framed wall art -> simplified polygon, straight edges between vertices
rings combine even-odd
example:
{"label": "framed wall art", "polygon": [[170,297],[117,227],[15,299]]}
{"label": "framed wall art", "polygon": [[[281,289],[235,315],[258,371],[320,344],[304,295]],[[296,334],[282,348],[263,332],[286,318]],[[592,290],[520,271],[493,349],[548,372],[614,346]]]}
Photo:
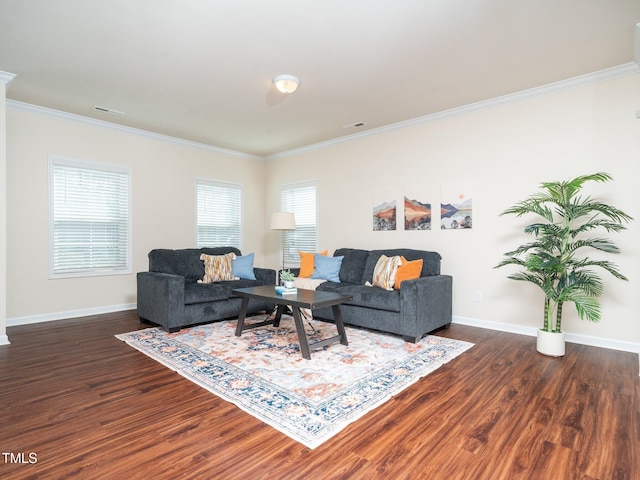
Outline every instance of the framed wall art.
{"label": "framed wall art", "polygon": [[442,229],[471,229],[473,224],[472,198],[470,186],[464,184],[443,184],[441,187],[440,223]]}
{"label": "framed wall art", "polygon": [[373,231],[393,231],[397,229],[397,202],[394,192],[386,191],[374,192],[372,215],[373,225]]}
{"label": "framed wall art", "polygon": [[432,209],[431,196],[433,191],[432,187],[427,186],[423,187],[411,187],[405,188],[404,197],[404,230],[431,230],[432,226]]}

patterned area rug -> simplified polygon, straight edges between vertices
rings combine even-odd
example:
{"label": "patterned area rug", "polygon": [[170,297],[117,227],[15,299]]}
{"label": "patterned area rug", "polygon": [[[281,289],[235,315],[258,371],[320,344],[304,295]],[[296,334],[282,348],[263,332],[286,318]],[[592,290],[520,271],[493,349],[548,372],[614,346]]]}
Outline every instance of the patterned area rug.
{"label": "patterned area rug", "polygon": [[[435,336],[427,336],[416,344],[406,343],[399,337],[347,327],[348,347],[337,343],[311,353],[311,361],[301,358],[293,317],[284,315],[278,329],[268,325],[243,332],[242,337],[234,337],[237,321],[224,321],[182,330],[170,335],[158,327],[119,335],[116,337],[194,382],[310,448],[316,447],[362,416],[418,380],[473,346],[469,343]],[[304,323],[310,342],[336,335],[336,325],[312,320]],[[263,321],[265,316],[257,316],[248,321]]]}

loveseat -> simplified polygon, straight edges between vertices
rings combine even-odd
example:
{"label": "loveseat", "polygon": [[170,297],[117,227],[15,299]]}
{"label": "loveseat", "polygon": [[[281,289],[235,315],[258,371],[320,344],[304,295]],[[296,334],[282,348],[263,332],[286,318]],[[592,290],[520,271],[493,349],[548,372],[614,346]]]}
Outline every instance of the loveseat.
{"label": "loveseat", "polygon": [[[232,289],[274,284],[277,282],[275,269],[253,268],[253,254],[243,257],[237,248],[229,247],[214,247],[216,248],[168,249],[155,249],[148,254],[150,271],[137,273],[137,313],[142,320],[162,326],[167,332],[175,332],[185,326],[236,317],[239,313],[242,299],[231,294]],[[202,254],[213,256],[224,256],[237,257],[232,262],[232,279],[205,283],[205,266],[201,258]],[[249,303],[247,313],[256,313],[264,310],[270,312],[276,306],[265,302],[251,299]]]}
{"label": "loveseat", "polygon": [[[441,257],[437,252],[409,249],[365,250],[349,248],[342,248],[335,251],[333,257],[343,257],[339,271],[339,277],[319,284],[316,290],[335,292],[351,296],[352,300],[340,306],[343,323],[373,329],[399,335],[406,341],[414,343],[426,334],[443,327],[448,327],[452,320],[452,277],[440,273]],[[422,267],[418,278],[402,281],[397,289],[388,290],[372,285],[375,267],[382,255],[389,257],[404,257],[405,261],[422,260]],[[313,318],[333,319],[331,307],[313,310]]]}

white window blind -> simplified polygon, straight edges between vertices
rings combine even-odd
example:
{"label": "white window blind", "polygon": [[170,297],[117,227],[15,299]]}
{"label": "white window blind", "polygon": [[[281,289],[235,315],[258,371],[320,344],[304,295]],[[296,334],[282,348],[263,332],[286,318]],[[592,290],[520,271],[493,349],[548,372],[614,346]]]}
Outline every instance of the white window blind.
{"label": "white window blind", "polygon": [[197,208],[196,219],[196,243],[198,247],[229,246],[241,249],[241,205],[242,189],[241,185],[200,179],[196,179],[196,204]]}
{"label": "white window blind", "polygon": [[317,252],[316,198],[316,182],[305,182],[301,183],[283,185],[281,191],[281,211],[294,212],[296,223],[296,230],[290,231],[285,231],[284,248],[285,267],[298,267],[300,262],[299,251],[312,252]]}
{"label": "white window blind", "polygon": [[130,273],[130,169],[104,165],[57,157],[50,157],[50,277],[119,274]]}

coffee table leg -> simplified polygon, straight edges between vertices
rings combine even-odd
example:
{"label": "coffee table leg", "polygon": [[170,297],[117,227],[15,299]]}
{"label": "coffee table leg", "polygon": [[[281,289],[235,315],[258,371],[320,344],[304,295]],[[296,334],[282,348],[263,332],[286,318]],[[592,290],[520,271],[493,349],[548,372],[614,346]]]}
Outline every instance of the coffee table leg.
{"label": "coffee table leg", "polygon": [[281,317],[284,311],[286,306],[282,304],[278,304],[276,309],[276,313],[273,322],[273,326],[275,327],[279,327]]}
{"label": "coffee table leg", "polygon": [[297,332],[301,351],[302,357],[309,360],[311,359],[310,353],[303,322],[301,316],[299,307],[292,306],[292,311],[295,322]]}
{"label": "coffee table leg", "polygon": [[244,297],[242,301],[241,307],[238,319],[237,327],[235,332],[235,336],[240,337],[243,329],[243,326],[247,311],[248,307],[249,299],[248,297]]}
{"label": "coffee table leg", "polygon": [[340,343],[343,345],[348,346],[348,342],[347,338],[346,333],[342,319],[340,310],[339,305],[332,306],[334,319],[340,338]]}

